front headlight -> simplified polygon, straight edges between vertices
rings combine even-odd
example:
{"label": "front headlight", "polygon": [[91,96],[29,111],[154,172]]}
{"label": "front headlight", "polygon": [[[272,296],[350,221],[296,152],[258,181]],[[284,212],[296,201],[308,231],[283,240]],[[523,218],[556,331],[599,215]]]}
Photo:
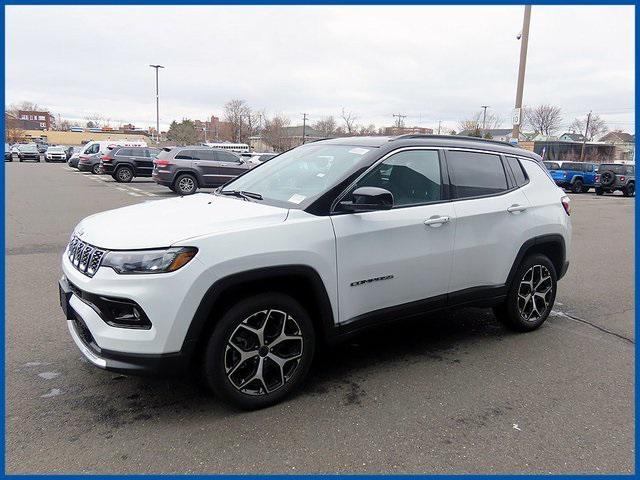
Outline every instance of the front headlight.
{"label": "front headlight", "polygon": [[172,247],[174,248],[151,250],[127,251],[111,251],[107,253],[102,261],[101,266],[113,268],[118,274],[142,274],[163,273],[176,271],[193,259],[197,252],[197,248],[191,247]]}

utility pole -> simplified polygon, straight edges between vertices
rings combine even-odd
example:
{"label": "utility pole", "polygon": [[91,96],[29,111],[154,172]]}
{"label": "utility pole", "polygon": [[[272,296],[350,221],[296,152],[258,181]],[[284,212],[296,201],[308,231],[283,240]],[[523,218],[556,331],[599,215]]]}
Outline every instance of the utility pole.
{"label": "utility pole", "polygon": [[207,130],[206,123],[203,127],[204,137],[204,143],[207,143]]}
{"label": "utility pole", "polygon": [[156,79],[156,142],[159,142],[160,137],[159,116],[159,87],[158,72],[160,68],[166,68],[161,65],[148,65],[155,69]]}
{"label": "utility pole", "polygon": [[307,113],[303,113],[303,121],[302,140],[302,144],[305,144],[306,140],[306,127]]}
{"label": "utility pole", "polygon": [[583,161],[584,159],[585,144],[586,144],[590,120],[592,114],[591,110],[587,117],[586,125],[585,130],[584,137],[581,150],[580,161]]}
{"label": "utility pole", "polygon": [[406,115],[403,115],[399,113],[397,114],[393,114],[393,117],[397,117],[396,123],[397,133],[398,135],[402,134],[400,132],[400,130],[404,125],[404,118],[406,118]]}
{"label": "utility pole", "polygon": [[518,141],[520,132],[520,127],[522,112],[522,105],[524,81],[526,67],[527,47],[528,49],[529,32],[531,13],[531,5],[525,5],[522,31],[521,38],[521,44],[519,66],[517,89],[516,95],[515,110],[512,134],[512,138]]}
{"label": "utility pole", "polygon": [[442,134],[441,133],[441,120],[439,120],[438,125],[438,135]]}
{"label": "utility pole", "polygon": [[483,110],[483,124],[482,131],[483,135],[484,135],[486,128],[486,116],[487,108],[489,108],[489,106],[487,105],[482,105],[481,107]]}

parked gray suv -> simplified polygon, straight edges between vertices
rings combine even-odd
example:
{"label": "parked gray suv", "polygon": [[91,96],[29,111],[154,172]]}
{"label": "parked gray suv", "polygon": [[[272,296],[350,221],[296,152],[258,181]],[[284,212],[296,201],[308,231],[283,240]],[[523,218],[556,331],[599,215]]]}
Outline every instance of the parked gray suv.
{"label": "parked gray suv", "polygon": [[216,187],[221,185],[252,168],[252,165],[231,152],[198,146],[190,146],[186,147],[178,147],[164,148],[154,160],[152,177],[156,183],[166,186],[181,195],[189,195],[195,193],[198,188],[207,187]]}
{"label": "parked gray suv", "polygon": [[624,196],[630,197],[635,195],[635,165],[608,163],[599,165],[598,172],[595,178],[595,191],[597,195],[603,195],[605,192],[612,193],[617,190],[621,190]]}

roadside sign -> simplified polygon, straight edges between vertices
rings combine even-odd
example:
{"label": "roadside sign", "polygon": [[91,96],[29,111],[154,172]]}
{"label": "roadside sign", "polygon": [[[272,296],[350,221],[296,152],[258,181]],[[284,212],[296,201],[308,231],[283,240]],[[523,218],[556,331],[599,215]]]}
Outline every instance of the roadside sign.
{"label": "roadside sign", "polygon": [[517,108],[513,110],[512,119],[512,124],[515,125],[520,125],[521,121],[521,108]]}

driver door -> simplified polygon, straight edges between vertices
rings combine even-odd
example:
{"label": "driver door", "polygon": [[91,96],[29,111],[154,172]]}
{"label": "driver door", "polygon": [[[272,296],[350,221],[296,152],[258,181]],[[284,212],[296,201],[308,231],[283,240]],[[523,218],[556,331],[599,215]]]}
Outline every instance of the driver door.
{"label": "driver door", "polygon": [[[443,165],[438,151],[430,149],[407,149],[390,155],[368,172],[351,191],[363,186],[381,187],[389,191],[395,196],[393,209],[355,213],[336,212],[331,217],[336,237],[338,287],[340,322],[357,320],[368,314],[383,313],[382,309],[399,306],[420,310],[426,307],[444,305],[450,279],[452,263],[452,249],[455,227],[455,214],[451,203],[446,200],[443,185]],[[348,194],[343,200],[351,200]]]}

